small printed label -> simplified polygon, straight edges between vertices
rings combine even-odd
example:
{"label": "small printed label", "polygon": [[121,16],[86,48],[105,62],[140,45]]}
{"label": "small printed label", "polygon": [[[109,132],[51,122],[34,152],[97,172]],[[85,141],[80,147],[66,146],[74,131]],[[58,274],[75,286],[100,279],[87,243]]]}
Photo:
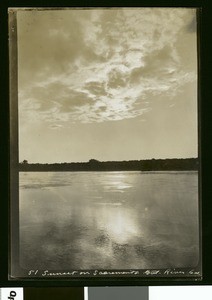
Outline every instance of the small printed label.
{"label": "small printed label", "polygon": [[23,294],[23,288],[0,288],[0,300],[22,300],[24,299]]}

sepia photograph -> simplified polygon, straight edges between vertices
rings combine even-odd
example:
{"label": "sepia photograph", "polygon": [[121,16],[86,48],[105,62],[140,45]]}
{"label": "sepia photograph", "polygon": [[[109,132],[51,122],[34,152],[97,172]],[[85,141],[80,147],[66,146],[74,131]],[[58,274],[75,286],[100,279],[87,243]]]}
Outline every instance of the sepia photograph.
{"label": "sepia photograph", "polygon": [[11,277],[36,278],[114,277],[195,278],[202,277],[201,266],[200,171],[199,127],[198,44],[198,10],[194,8],[143,7],[137,8],[124,8],[79,8],[13,9],[9,10],[10,28],[10,50],[11,162]]}

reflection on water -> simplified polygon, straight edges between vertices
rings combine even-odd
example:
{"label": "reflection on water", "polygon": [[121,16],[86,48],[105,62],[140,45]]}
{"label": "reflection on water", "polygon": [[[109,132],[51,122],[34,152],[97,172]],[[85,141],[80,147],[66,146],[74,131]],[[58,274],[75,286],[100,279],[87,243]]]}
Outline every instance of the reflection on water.
{"label": "reflection on water", "polygon": [[20,246],[21,264],[23,268],[54,269],[127,269],[131,268],[136,269],[179,267],[194,267],[198,261],[198,178],[196,172],[157,172],[153,173],[129,172],[47,172],[43,173],[31,172],[24,173],[20,172]]}

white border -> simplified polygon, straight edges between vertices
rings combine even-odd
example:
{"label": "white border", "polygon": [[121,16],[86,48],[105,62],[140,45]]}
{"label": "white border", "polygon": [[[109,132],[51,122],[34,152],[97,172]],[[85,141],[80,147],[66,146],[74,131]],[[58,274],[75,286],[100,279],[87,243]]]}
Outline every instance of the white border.
{"label": "white border", "polygon": [[212,286],[161,286],[157,287],[149,287],[149,299],[147,300],[190,300],[188,299],[195,300],[211,300],[212,298]]}

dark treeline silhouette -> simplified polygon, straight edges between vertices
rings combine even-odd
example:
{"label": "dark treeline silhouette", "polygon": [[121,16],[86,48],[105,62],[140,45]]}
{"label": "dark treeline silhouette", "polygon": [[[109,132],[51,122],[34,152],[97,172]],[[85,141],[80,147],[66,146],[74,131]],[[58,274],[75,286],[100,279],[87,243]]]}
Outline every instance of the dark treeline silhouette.
{"label": "dark treeline silhouette", "polygon": [[185,159],[153,159],[141,160],[119,161],[99,161],[95,159],[92,159],[87,162],[78,162],[66,163],[68,162],[61,163],[45,164],[35,163],[31,164],[26,160],[20,163],[19,164],[19,170],[22,171],[183,171],[198,170],[198,158],[187,158]]}

